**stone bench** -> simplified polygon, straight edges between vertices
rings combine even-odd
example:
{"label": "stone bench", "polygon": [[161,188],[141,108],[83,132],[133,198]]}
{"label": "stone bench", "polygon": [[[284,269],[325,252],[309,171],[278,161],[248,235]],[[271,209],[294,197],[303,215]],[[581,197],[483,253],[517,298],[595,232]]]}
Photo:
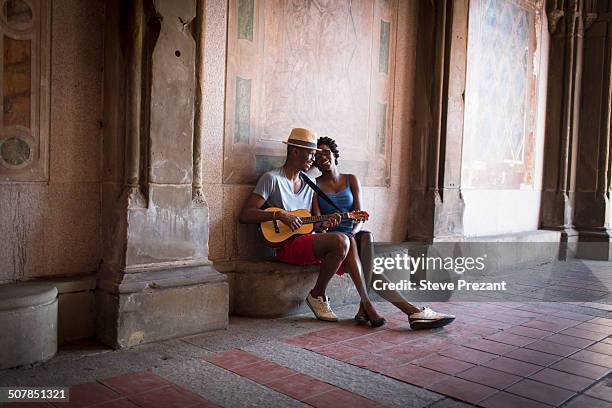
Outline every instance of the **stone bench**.
{"label": "stone bench", "polygon": [[[319,265],[297,266],[271,260],[255,261],[239,261],[215,263],[215,268],[227,275],[230,288],[230,313],[240,316],[266,318],[284,316],[306,312],[310,310],[304,301],[314,285],[318,275]],[[333,306],[359,302],[359,297],[348,274],[341,276],[334,276],[329,284],[326,295],[330,297]]]}
{"label": "stone bench", "polygon": [[57,331],[58,311],[57,290],[54,286],[48,285],[21,283],[17,283],[0,286],[0,369],[15,367],[45,361],[54,356],[57,351]]}
{"label": "stone bench", "polygon": [[[227,275],[230,288],[230,314],[251,317],[278,317],[310,311],[304,300],[314,285],[319,271],[319,265],[295,266],[268,259],[266,260],[240,260],[215,263],[215,268]],[[473,245],[481,245],[489,254],[487,267],[498,272],[509,271],[518,266],[535,265],[553,260],[558,253],[559,233],[555,231],[535,231],[503,236],[466,239],[457,244],[451,242],[449,247],[442,242],[435,244],[444,249]],[[332,306],[359,302],[359,297],[349,276],[346,273],[343,277],[334,276],[328,287],[327,294],[331,299]],[[375,256],[393,258],[398,255],[420,256],[431,244],[423,243],[393,243],[375,242],[374,247]],[[419,302],[442,301],[448,300],[450,293],[442,291],[424,292],[403,293],[409,300]],[[398,273],[390,271],[388,275],[396,281],[407,279],[417,282],[423,279],[439,280],[442,275],[432,274],[428,271],[419,269],[411,276],[406,276],[405,270]],[[371,296],[374,301],[381,299],[372,291]],[[548,245],[533,246],[533,242],[544,242]],[[460,255],[454,251],[449,255]],[[435,249],[430,255],[436,255]],[[457,276],[450,276],[456,281]],[[510,243],[504,246],[499,243]]]}
{"label": "stone bench", "polygon": [[[298,266],[283,263],[270,258],[260,260],[239,260],[219,262],[215,262],[214,267],[228,276],[230,303],[230,314],[249,317],[277,317],[309,312],[309,308],[304,301],[315,283],[319,272],[319,265]],[[326,294],[331,300],[332,307],[348,304],[356,304],[361,300],[349,275],[346,273],[342,276],[335,275],[331,280],[327,289]],[[381,243],[375,243],[374,248],[377,255],[386,255],[409,251],[395,244]],[[372,291],[370,295],[373,300],[382,300]]]}

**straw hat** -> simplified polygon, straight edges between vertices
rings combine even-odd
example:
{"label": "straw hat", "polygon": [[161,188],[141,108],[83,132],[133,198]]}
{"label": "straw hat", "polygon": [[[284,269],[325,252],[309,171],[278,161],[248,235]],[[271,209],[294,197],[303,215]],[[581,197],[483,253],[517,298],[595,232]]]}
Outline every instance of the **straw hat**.
{"label": "straw hat", "polygon": [[285,144],[299,147],[313,149],[318,151],[322,150],[317,148],[317,134],[314,132],[304,128],[293,128],[286,142],[283,141]]}

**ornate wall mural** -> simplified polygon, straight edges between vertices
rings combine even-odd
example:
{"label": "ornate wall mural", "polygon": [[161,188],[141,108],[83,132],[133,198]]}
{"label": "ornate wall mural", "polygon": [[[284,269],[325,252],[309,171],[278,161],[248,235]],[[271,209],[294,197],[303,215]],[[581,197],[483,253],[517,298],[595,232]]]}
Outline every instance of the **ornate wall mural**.
{"label": "ornate wall mural", "polygon": [[537,91],[539,59],[540,21],[539,2],[523,0],[470,0],[468,55],[462,174],[462,187],[520,189],[533,187]]}
{"label": "ornate wall mural", "polygon": [[48,179],[48,126],[49,90],[48,81],[49,53],[48,55],[49,21],[48,2],[43,0],[2,0],[0,4],[0,66],[2,79],[1,92],[2,115],[0,115],[0,181],[44,181]]}
{"label": "ornate wall mural", "polygon": [[397,13],[397,0],[351,1],[328,0],[230,0],[229,5],[228,50],[225,135],[223,179],[225,183],[254,183],[261,173],[283,162],[287,146],[279,142],[285,140],[292,127],[307,127],[337,140],[341,150],[341,170],[359,174],[366,185],[388,185],[390,168]]}

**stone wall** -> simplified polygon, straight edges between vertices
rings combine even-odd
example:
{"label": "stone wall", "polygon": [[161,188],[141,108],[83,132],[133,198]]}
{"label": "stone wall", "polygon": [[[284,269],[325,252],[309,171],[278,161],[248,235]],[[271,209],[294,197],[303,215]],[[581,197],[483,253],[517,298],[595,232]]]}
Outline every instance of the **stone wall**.
{"label": "stone wall", "polygon": [[[227,19],[227,2],[207,2],[206,9],[205,79],[204,90],[205,95],[204,134],[204,189],[210,212],[210,259],[215,261],[263,255],[256,228],[238,224],[237,216],[245,199],[252,191],[253,185],[223,183],[224,136],[224,132],[225,70]],[[402,241],[406,235],[406,202],[402,188],[407,182],[406,162],[408,157],[408,142],[414,123],[412,104],[414,103],[413,92],[415,74],[417,2],[399,1],[398,26],[395,63],[397,68],[394,90],[394,110],[392,118],[392,139],[390,185],[386,187],[364,187],[364,208],[371,214],[371,220],[365,224],[365,229],[372,231],[378,241]]]}
{"label": "stone wall", "polygon": [[49,162],[48,182],[1,182],[0,190],[0,283],[46,276],[74,275],[96,271],[100,257],[99,244],[100,182],[99,172],[101,128],[104,4],[102,0],[81,1],[77,0],[53,0],[51,11],[51,48]]}

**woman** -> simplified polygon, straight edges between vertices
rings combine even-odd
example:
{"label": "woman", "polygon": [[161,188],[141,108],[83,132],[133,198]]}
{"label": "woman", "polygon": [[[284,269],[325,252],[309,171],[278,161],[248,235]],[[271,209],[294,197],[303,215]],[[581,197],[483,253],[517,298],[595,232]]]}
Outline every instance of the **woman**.
{"label": "woman", "polygon": [[[350,238],[350,249],[346,259],[359,266],[346,268],[354,282],[361,299],[360,308],[354,319],[359,322],[370,322],[372,326],[385,324],[384,318],[378,315],[368,295],[372,282],[372,263],[373,255],[372,234],[366,231],[361,231],[362,223],[344,220],[341,224],[334,228],[332,232],[342,232]],[[361,210],[361,188],[358,178],[351,174],[341,174],[337,168],[339,152],[336,142],[328,137],[320,137],[317,144],[320,151],[316,156],[315,165],[323,174],[316,179],[318,187],[344,212]],[[455,316],[438,313],[427,307],[420,309],[405,300],[399,291],[381,291],[380,295],[388,301],[392,303],[407,315],[412,329],[420,329],[441,327],[453,321]],[[322,198],[317,196],[313,200],[313,211],[315,215],[339,212],[335,208]],[[365,280],[361,270],[365,268]]]}

